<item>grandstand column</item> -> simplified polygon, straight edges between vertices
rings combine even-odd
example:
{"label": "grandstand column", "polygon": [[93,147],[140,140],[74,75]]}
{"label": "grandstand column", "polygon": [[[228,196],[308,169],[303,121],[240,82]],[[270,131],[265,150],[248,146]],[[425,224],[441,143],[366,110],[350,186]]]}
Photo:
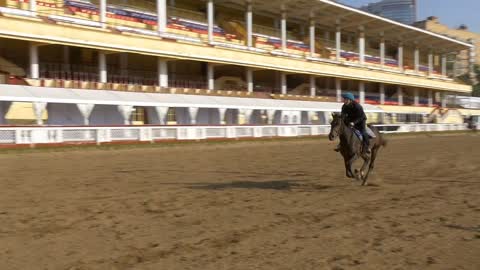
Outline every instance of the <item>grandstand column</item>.
{"label": "grandstand column", "polygon": [[365,102],[365,82],[361,81],[359,83],[359,102],[360,104],[364,104]]}
{"label": "grandstand column", "polygon": [[310,75],[310,96],[315,96],[316,94],[316,79],[314,75]]}
{"label": "grandstand column", "polygon": [[157,8],[157,26],[158,24],[157,31],[160,33],[166,32],[167,20],[167,7],[166,0],[157,0],[156,4]]}
{"label": "grandstand column", "polygon": [[361,65],[363,65],[365,61],[365,35],[363,26],[359,27],[359,61]]}
{"label": "grandstand column", "polygon": [[397,91],[398,105],[402,106],[403,104],[403,91],[401,86],[397,86]]}
{"label": "grandstand column", "polygon": [[36,0],[30,0],[29,5],[29,10],[33,12],[36,12]]}
{"label": "grandstand column", "polygon": [[85,125],[89,125],[89,118],[94,107],[94,104],[76,104],[78,109],[83,117],[83,124]]}
{"label": "grandstand column", "polygon": [[385,85],[384,83],[380,83],[379,88],[380,86],[380,104],[383,105],[385,104]]}
{"label": "grandstand column", "polygon": [[253,44],[253,7],[251,1],[252,0],[247,0],[246,3],[246,16],[247,36],[247,46],[252,48]]}
{"label": "grandstand column", "polygon": [[208,24],[208,39],[209,43],[212,43],[214,40],[214,1],[212,0],[208,0],[207,5]]}
{"label": "grandstand column", "polygon": [[403,60],[404,60],[403,49],[403,44],[401,41],[398,46],[398,60],[397,58],[398,63],[398,67],[403,73],[404,69]]}
{"label": "grandstand column", "polygon": [[268,124],[271,124],[269,125],[273,124],[275,113],[277,111],[273,110],[267,110]]}
{"label": "grandstand column", "polygon": [[188,110],[190,118],[190,124],[195,125],[196,123],[196,121],[199,109],[198,107],[192,107],[188,108]]}
{"label": "grandstand column", "polygon": [[212,63],[207,63],[207,78],[208,90],[213,90],[215,89],[214,80],[214,64]]}
{"label": "grandstand column", "polygon": [[39,62],[38,49],[38,45],[34,44],[35,43],[30,43],[29,47],[30,69],[30,78],[33,79],[38,79],[39,77]]}
{"label": "grandstand column", "polygon": [[383,33],[381,34],[380,49],[380,64],[382,68],[384,67],[385,63],[385,39]]}
{"label": "grandstand column", "polygon": [[281,94],[287,94],[287,74],[285,72],[281,72],[280,74],[281,84]]}
{"label": "grandstand column", "polygon": [[414,51],[414,70],[415,72],[419,72],[420,60],[420,51],[417,45],[416,44]]}
{"label": "grandstand column", "polygon": [[99,52],[98,55],[99,81],[101,83],[106,83],[107,81],[107,67],[106,54],[103,52]]}
{"label": "grandstand column", "polygon": [[158,122],[158,124],[163,125],[167,124],[166,123],[166,118],[169,108],[170,107],[154,107],[154,108]]}
{"label": "grandstand column", "polygon": [[414,91],[414,106],[419,106],[419,92],[418,88],[415,88]]}
{"label": "grandstand column", "polygon": [[253,92],[254,85],[253,80],[253,69],[249,67],[248,66],[246,70],[246,74],[247,88],[248,92]]}
{"label": "grandstand column", "polygon": [[428,106],[431,107],[433,106],[433,90],[428,90]]}
{"label": "grandstand column", "polygon": [[102,26],[102,28],[106,28],[107,16],[106,18],[107,4],[107,0],[100,0],[99,13],[100,18],[100,22]]}
{"label": "grandstand column", "polygon": [[446,54],[443,54],[441,57],[441,62],[442,76],[445,77],[447,76],[447,58]]}
{"label": "grandstand column", "polygon": [[428,54],[428,74],[430,77],[433,73],[433,53],[431,49]]}
{"label": "grandstand column", "polygon": [[310,54],[311,57],[314,57],[315,53],[315,20],[312,18],[310,18],[309,35]]}
{"label": "grandstand column", "polygon": [[341,80],[340,78],[335,78],[336,92],[336,96],[337,102],[341,102],[342,98],[341,99],[342,90],[341,85],[342,87]]}
{"label": "grandstand column", "polygon": [[287,48],[287,13],[282,7],[281,20],[281,37],[282,51],[284,51],[285,52]]}
{"label": "grandstand column", "polygon": [[340,61],[341,53],[341,28],[339,23],[337,23],[336,28],[336,60],[339,61]]}
{"label": "grandstand column", "polygon": [[169,86],[168,83],[168,64],[167,60],[160,58],[158,58],[157,63],[157,69],[158,79],[158,83],[161,88],[165,88]]}
{"label": "grandstand column", "polygon": [[36,119],[36,124],[39,125],[43,125],[43,115],[47,107],[47,103],[43,102],[34,102],[33,104],[33,108]]}
{"label": "grandstand column", "polygon": [[226,121],[226,116],[227,108],[218,108],[219,114],[219,124],[221,125],[225,125]]}
{"label": "grandstand column", "polygon": [[129,125],[131,124],[130,117],[131,119],[131,115],[134,109],[134,107],[130,105],[118,105],[117,107],[123,119],[124,125]]}

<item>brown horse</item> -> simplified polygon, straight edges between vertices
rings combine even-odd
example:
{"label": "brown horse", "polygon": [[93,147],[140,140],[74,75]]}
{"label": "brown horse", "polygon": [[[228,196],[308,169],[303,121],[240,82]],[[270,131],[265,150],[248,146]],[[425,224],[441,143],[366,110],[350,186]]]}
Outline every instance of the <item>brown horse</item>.
{"label": "brown horse", "polygon": [[[369,126],[374,133],[376,137],[370,139],[371,154],[365,154],[362,150],[362,142],[351,127],[347,126],[344,117],[337,113],[334,113],[332,122],[331,123],[331,129],[328,137],[331,142],[338,137],[340,138],[340,152],[344,159],[346,172],[346,176],[350,178],[355,178],[362,181],[362,185],[366,185],[369,174],[374,167],[375,161],[379,150],[382,146],[386,146],[387,141],[383,137],[375,127]],[[352,172],[352,163],[359,158],[360,156],[364,161],[361,171],[355,170],[355,173]],[[368,169],[366,172],[367,167],[368,165]]]}

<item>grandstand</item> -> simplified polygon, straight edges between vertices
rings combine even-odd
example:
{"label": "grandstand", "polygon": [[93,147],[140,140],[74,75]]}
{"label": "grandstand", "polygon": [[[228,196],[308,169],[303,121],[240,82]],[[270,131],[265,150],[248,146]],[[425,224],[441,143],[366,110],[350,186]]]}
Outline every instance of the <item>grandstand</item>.
{"label": "grandstand", "polygon": [[[352,91],[376,121],[391,124],[413,122],[426,123],[436,107],[449,107],[447,96],[469,96],[472,88],[456,79],[448,77],[447,57],[462,51],[474,51],[473,45],[399,23],[326,0],[307,1],[295,0],[284,1],[216,0],[199,1],[183,0],[91,0],[0,0],[0,124],[7,125],[21,124],[67,126],[154,125],[306,125],[328,124],[328,113],[341,109],[340,96],[342,91]],[[14,113],[20,107],[23,118]],[[30,103],[31,115],[25,113]]]}

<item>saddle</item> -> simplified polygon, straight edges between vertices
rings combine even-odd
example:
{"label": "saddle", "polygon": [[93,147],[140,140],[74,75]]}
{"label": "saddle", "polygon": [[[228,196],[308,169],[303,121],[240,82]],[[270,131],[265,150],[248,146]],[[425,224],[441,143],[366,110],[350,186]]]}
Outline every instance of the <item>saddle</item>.
{"label": "saddle", "polygon": [[[367,133],[369,137],[368,139],[375,138],[376,138],[376,137],[375,133],[371,130],[369,126],[366,126],[366,133]],[[356,128],[352,128],[355,134],[359,139],[361,141],[363,141],[363,137],[361,132],[357,129]]]}

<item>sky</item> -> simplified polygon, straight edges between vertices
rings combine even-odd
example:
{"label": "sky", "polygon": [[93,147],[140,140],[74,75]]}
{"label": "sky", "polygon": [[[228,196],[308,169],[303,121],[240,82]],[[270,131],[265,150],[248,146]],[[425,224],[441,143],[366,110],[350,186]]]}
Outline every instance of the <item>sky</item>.
{"label": "sky", "polygon": [[[472,32],[480,33],[480,0],[417,0],[418,10],[418,20],[423,20],[430,16],[437,16],[442,24],[445,24],[451,27],[455,28],[462,24],[466,24]],[[357,7],[373,2],[377,2],[377,0],[340,0],[342,3]]]}

